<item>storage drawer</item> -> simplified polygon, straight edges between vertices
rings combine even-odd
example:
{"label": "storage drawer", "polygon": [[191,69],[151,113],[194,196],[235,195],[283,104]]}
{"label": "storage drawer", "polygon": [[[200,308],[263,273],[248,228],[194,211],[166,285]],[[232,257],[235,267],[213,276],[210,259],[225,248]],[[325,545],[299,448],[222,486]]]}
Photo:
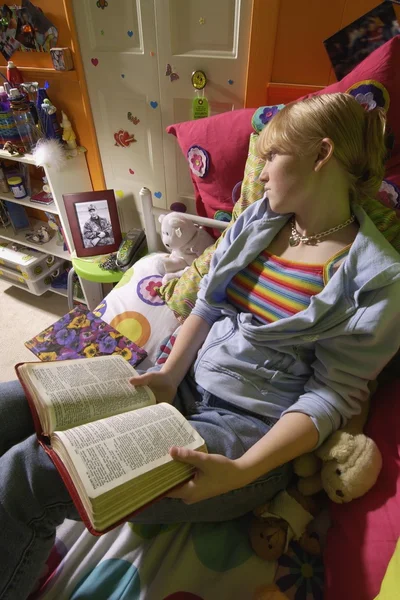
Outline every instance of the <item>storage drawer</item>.
{"label": "storage drawer", "polygon": [[21,288],[22,286],[35,295],[41,295],[50,289],[53,278],[65,269],[66,262],[62,259],[56,258],[52,266],[48,269],[43,274],[34,280],[24,278],[20,272],[0,264],[0,277],[2,277],[11,283],[17,282]]}

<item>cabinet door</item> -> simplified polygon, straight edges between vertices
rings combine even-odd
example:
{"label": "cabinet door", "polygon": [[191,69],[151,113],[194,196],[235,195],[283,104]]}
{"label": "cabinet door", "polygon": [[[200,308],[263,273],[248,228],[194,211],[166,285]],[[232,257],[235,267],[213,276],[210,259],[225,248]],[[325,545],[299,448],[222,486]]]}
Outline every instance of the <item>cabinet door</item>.
{"label": "cabinet door", "polygon": [[[103,167],[107,187],[115,190],[122,230],[126,231],[137,223],[137,211],[140,187],[147,185],[155,192],[164,190],[164,180],[159,89],[153,2],[148,0],[74,0],[74,14]],[[165,203],[165,193],[159,198],[155,198],[157,204],[163,208]]]}
{"label": "cabinet door", "polygon": [[[198,68],[205,71],[209,82],[205,88],[212,114],[243,107],[252,0],[117,0],[73,0],[76,25],[107,187],[116,191],[122,229],[126,231],[137,224],[140,188],[145,185],[152,190],[154,203],[161,208],[168,208],[173,201],[182,200],[192,208],[193,193],[186,160],[182,157],[174,137],[165,133],[165,127],[175,122],[191,119],[190,108],[195,94],[191,82],[191,73]],[[167,63],[179,75],[179,79],[165,75]]]}

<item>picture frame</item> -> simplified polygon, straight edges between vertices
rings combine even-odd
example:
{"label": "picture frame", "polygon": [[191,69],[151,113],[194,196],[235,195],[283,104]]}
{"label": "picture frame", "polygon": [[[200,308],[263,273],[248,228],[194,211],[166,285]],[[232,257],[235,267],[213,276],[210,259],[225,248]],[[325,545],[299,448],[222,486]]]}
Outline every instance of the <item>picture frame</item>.
{"label": "picture frame", "polygon": [[396,35],[400,33],[400,27],[393,6],[390,2],[382,2],[382,3],[334,34],[323,42],[337,79],[339,81],[353,69],[357,65],[376,49],[385,43]]}
{"label": "picture frame", "polygon": [[119,220],[114,190],[107,190],[67,194],[63,194],[64,203],[77,257],[87,257],[108,254],[117,251],[122,241],[122,237]]}

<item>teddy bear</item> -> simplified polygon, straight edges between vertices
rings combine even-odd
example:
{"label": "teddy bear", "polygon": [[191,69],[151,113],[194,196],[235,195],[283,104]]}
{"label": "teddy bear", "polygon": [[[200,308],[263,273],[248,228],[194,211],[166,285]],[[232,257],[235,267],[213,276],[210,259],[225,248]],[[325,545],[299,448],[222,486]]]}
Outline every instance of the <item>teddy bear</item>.
{"label": "teddy bear", "polygon": [[161,224],[161,237],[164,245],[171,254],[163,256],[158,263],[159,271],[163,274],[162,283],[164,285],[170,280],[181,276],[197,257],[201,255],[204,250],[215,241],[203,228],[192,221],[184,214],[176,212],[172,212],[167,214],[163,214],[158,217]]}
{"label": "teddy bear", "polygon": [[253,511],[254,517],[251,521],[249,535],[251,545],[256,555],[267,561],[274,561],[287,551],[290,541],[295,538],[303,549],[311,554],[318,554],[322,551],[319,542],[309,531],[309,525],[319,513],[324,505],[324,499],[322,495],[312,496],[304,496],[293,484],[279,493],[267,503],[258,507]]}
{"label": "teddy bear", "polygon": [[293,461],[294,472],[298,477],[297,484],[280,493],[268,503],[254,510],[254,517],[250,526],[250,541],[254,551],[259,557],[269,561],[278,559],[286,550],[291,539],[298,540],[303,549],[312,554],[320,553],[319,543],[313,535],[308,533],[308,526],[324,505],[327,495],[334,503],[345,503],[363,495],[375,484],[382,466],[382,458],[379,450],[374,441],[362,433],[368,414],[368,403],[363,403],[360,414],[350,419],[346,426],[330,436],[316,451],[302,455]]}
{"label": "teddy bear", "polygon": [[314,452],[305,454],[297,458],[293,462],[294,471],[299,478],[297,485],[299,491],[307,497],[323,489],[334,503],[346,503],[365,494],[375,484],[382,466],[382,459],[380,451],[374,441],[362,433],[368,415],[369,403],[365,402],[361,407],[361,412],[350,419],[345,427],[335,432]]}

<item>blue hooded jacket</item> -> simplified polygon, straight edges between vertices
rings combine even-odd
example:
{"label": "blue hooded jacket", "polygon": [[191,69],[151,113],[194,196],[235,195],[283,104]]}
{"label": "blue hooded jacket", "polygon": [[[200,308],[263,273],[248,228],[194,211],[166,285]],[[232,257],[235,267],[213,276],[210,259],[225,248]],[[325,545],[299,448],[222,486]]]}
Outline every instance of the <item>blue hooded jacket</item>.
{"label": "blue hooded jacket", "polygon": [[249,206],[229,229],[213,255],[209,272],[202,280],[196,304],[191,314],[200,316],[212,326],[194,364],[195,381],[204,389],[235,405],[254,413],[278,419],[286,412],[301,412],[311,417],[319,433],[319,445],[334,431],[345,424],[351,416],[360,412],[360,403],[369,397],[368,382],[374,379],[400,347],[400,256],[358,204],[351,205],[360,227],[346,258],[321,292],[314,296],[306,309],[290,317],[268,324],[260,324],[251,314],[237,311],[227,300],[226,289],[232,278],[266,248],[291,216],[272,213],[266,197]]}

